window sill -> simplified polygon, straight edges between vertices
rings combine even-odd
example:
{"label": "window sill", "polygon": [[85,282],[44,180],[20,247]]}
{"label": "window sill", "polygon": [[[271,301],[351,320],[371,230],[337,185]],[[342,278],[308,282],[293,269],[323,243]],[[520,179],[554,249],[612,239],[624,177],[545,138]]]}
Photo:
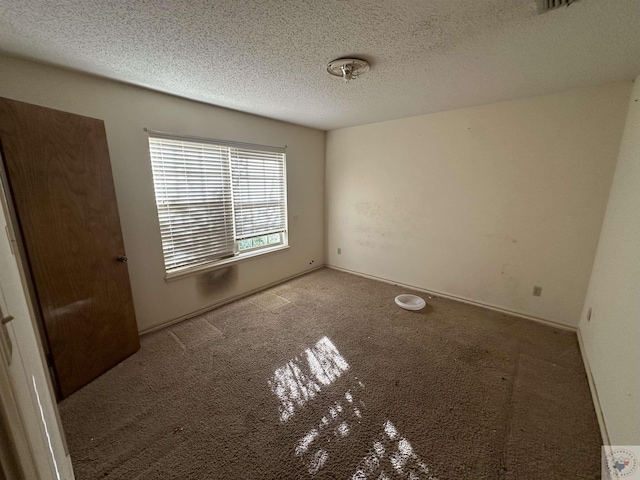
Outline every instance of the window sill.
{"label": "window sill", "polygon": [[165,275],[165,281],[170,282],[187,277],[222,268],[260,256],[278,252],[289,249],[289,245],[278,245],[276,246],[262,249],[247,253],[239,256],[201,265],[194,267],[189,267],[182,270],[172,272]]}

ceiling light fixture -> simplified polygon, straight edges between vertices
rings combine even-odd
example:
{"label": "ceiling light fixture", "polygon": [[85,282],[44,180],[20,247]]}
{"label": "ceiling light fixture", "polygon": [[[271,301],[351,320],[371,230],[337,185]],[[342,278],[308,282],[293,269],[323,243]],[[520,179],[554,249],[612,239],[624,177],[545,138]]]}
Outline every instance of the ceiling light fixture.
{"label": "ceiling light fixture", "polygon": [[328,73],[335,76],[342,77],[347,82],[360,76],[369,71],[369,64],[366,60],[354,58],[340,58],[330,62],[327,67]]}

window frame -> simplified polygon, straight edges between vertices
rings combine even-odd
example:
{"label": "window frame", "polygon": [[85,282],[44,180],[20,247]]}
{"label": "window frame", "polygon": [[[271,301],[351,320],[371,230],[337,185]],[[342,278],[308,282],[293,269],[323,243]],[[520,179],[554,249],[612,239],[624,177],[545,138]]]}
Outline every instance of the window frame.
{"label": "window frame", "polygon": [[[234,239],[233,256],[206,261],[194,262],[188,265],[167,269],[164,251],[164,240],[160,231],[160,240],[166,281],[168,282],[192,275],[227,267],[234,264],[260,256],[283,251],[289,249],[288,189],[287,176],[287,163],[286,148],[232,141],[193,136],[189,136],[145,129],[147,133],[147,145],[152,175],[154,196],[158,225],[160,225],[160,213],[156,188],[156,179],[153,173],[154,161],[152,157],[150,141],[153,138],[162,138],[175,141],[192,142],[198,144],[209,144],[230,149],[234,148],[282,154],[282,178],[284,221],[284,230],[267,235],[280,234],[280,242],[241,250],[238,249],[238,243],[243,240]],[[236,226],[235,209],[233,197],[233,183],[231,179],[231,198],[233,226],[235,232]],[[232,155],[228,154],[227,159],[229,171],[232,171]],[[251,238],[257,238],[264,235],[259,235]]]}

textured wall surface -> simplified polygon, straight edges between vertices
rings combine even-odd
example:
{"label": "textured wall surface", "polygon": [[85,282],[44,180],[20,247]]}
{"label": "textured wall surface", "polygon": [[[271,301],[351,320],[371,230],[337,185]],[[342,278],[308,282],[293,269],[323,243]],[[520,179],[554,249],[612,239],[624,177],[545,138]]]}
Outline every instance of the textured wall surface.
{"label": "textured wall surface", "polygon": [[[323,222],[325,136],[324,132],[185,100],[139,88],[6,57],[0,57],[0,96],[101,119],[105,122],[115,186],[139,330],[145,330],[235,296],[315,267],[324,263]],[[279,146],[287,145],[287,164],[290,249],[244,261],[231,267],[166,283],[147,138],[144,127],[155,130],[203,137]]]}
{"label": "textured wall surface", "polygon": [[[327,133],[327,258],[330,265],[476,301],[571,326],[576,326],[582,309],[623,130],[631,82],[625,82],[472,108],[331,131]],[[531,296],[535,285],[542,287],[542,297]]]}
{"label": "textured wall surface", "polygon": [[[640,362],[640,119],[640,76],[635,82],[629,105],[628,115],[618,161],[587,296],[579,327],[597,391],[611,443],[615,445],[640,445],[640,376],[638,369]],[[591,308],[591,320],[586,318]]]}
{"label": "textured wall surface", "polygon": [[[0,6],[0,51],[64,66],[235,109],[323,129],[332,129],[525,97],[634,78],[640,71],[640,3],[636,0],[584,0],[539,16],[535,0],[272,0],[160,1],[126,0],[4,0]],[[371,73],[349,84],[326,73],[327,62],[343,56],[362,56],[372,64]]]}

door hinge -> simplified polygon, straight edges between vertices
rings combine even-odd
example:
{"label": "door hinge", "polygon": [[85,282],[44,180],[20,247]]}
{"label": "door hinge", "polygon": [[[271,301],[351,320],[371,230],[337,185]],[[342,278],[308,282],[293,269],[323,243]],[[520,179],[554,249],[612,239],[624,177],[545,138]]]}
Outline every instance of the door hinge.
{"label": "door hinge", "polygon": [[54,388],[57,388],[57,379],[55,371],[53,354],[49,353],[45,353],[45,359],[49,373],[50,379],[51,379],[53,384],[54,384]]}
{"label": "door hinge", "polygon": [[12,357],[13,346],[9,335],[9,331],[6,325],[14,318],[10,315],[5,317],[0,305],[0,341],[5,345],[0,349],[4,352],[6,364],[9,366],[11,365]]}
{"label": "door hinge", "polygon": [[15,239],[13,239],[11,233],[10,233],[8,225],[5,225],[5,230],[10,248],[11,254],[15,256],[14,250],[14,246]]}
{"label": "door hinge", "polygon": [[53,355],[51,353],[45,352],[45,359],[47,366],[50,380],[52,384],[55,394],[56,398],[59,403],[63,398],[58,381],[55,368]]}

